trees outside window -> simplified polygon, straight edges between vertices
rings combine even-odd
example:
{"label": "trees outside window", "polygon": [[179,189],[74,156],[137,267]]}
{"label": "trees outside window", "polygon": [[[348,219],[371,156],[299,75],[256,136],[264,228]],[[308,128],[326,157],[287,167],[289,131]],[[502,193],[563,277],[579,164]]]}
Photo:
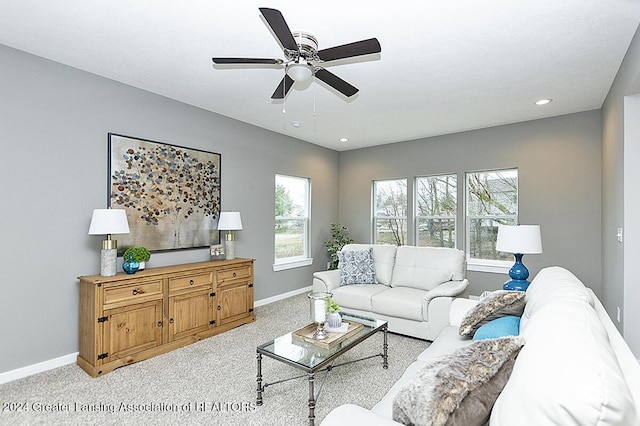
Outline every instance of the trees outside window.
{"label": "trees outside window", "polygon": [[295,177],[283,175],[276,175],[275,182],[275,264],[293,262],[308,258],[309,248],[309,236],[310,220],[309,216],[310,206],[310,180],[306,178]]}
{"label": "trees outside window", "polygon": [[374,230],[374,243],[383,244],[403,245],[407,244],[407,179],[393,179],[391,180],[382,180],[374,181],[373,189],[374,195],[374,218],[373,222]]}
{"label": "trees outside window", "polygon": [[445,175],[415,178],[415,193],[416,207],[415,222],[416,246],[426,246],[456,248],[457,193],[457,175],[452,175]]}
{"label": "trees outside window", "polygon": [[513,225],[517,224],[518,212],[518,169],[513,169],[500,170],[466,173],[466,239],[467,255],[468,259],[497,260],[511,260],[511,254],[496,251],[495,246],[497,238],[498,224]]}

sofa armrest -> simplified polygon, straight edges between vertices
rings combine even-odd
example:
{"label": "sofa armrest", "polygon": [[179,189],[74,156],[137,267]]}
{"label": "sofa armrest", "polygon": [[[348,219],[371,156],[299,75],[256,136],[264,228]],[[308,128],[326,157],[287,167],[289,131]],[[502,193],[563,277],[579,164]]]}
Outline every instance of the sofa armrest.
{"label": "sofa armrest", "polygon": [[449,313],[451,304],[455,297],[462,293],[468,285],[468,279],[458,281],[450,281],[443,283],[428,291],[424,294],[422,304],[423,316],[424,320],[428,322],[429,326],[429,340],[433,340],[441,331],[441,330],[449,325]]}
{"label": "sofa armrest", "polygon": [[313,292],[330,292],[334,289],[340,286],[340,269],[331,270],[316,272],[313,275]]}
{"label": "sofa armrest", "polygon": [[441,284],[430,290],[424,295],[423,300],[424,306],[428,308],[428,304],[429,304],[431,300],[437,297],[454,297],[459,295],[465,290],[469,283],[467,279],[459,281],[449,281]]}
{"label": "sofa armrest", "polygon": [[479,303],[479,301],[465,298],[456,298],[452,301],[449,313],[449,324],[455,326],[459,326],[462,320],[467,313],[469,311]]}
{"label": "sofa armrest", "polygon": [[352,404],[345,404],[335,408],[325,417],[321,423],[321,426],[335,426],[339,425],[344,426],[356,425],[360,424],[370,426],[399,426],[401,424],[362,407]]}

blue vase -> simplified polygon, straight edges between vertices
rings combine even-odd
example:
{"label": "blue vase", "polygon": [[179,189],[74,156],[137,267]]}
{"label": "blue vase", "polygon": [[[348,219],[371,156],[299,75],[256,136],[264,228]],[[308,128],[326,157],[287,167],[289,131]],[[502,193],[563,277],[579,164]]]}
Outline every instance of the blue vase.
{"label": "blue vase", "polygon": [[124,260],[123,265],[123,269],[125,273],[130,274],[134,274],[139,268],[139,262],[138,262],[134,260],[132,255],[130,255]]}

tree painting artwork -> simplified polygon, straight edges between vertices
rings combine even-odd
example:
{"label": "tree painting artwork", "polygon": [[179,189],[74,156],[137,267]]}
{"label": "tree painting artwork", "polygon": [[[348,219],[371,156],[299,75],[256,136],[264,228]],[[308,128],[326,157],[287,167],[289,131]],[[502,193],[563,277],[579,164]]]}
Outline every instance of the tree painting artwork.
{"label": "tree painting artwork", "polygon": [[221,158],[220,154],[150,141],[109,133],[109,203],[112,208],[126,209],[131,234],[118,235],[119,249],[134,245],[141,245],[153,251],[203,247],[219,243],[217,225],[220,209],[220,172]]}

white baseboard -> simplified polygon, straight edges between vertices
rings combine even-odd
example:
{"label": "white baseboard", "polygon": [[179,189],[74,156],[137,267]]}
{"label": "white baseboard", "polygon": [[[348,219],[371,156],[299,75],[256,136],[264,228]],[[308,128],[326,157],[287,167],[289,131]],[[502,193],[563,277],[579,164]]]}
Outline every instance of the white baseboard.
{"label": "white baseboard", "polygon": [[275,296],[257,301],[254,302],[254,306],[256,307],[265,305],[281,300],[294,296],[304,293],[306,293],[312,290],[312,285],[307,287],[303,288],[292,291]]}
{"label": "white baseboard", "polygon": [[66,355],[50,360],[31,365],[6,372],[0,374],[0,384],[6,383],[26,377],[39,373],[54,369],[63,366],[75,363],[77,358],[78,352]]}
{"label": "white baseboard", "polygon": [[[2,373],[0,373],[0,384],[6,383],[63,366],[75,363],[77,358],[78,352],[70,354],[53,359]],[[292,291],[257,301],[254,304],[255,307],[262,306],[300,294],[308,292],[313,288],[311,286]]]}

